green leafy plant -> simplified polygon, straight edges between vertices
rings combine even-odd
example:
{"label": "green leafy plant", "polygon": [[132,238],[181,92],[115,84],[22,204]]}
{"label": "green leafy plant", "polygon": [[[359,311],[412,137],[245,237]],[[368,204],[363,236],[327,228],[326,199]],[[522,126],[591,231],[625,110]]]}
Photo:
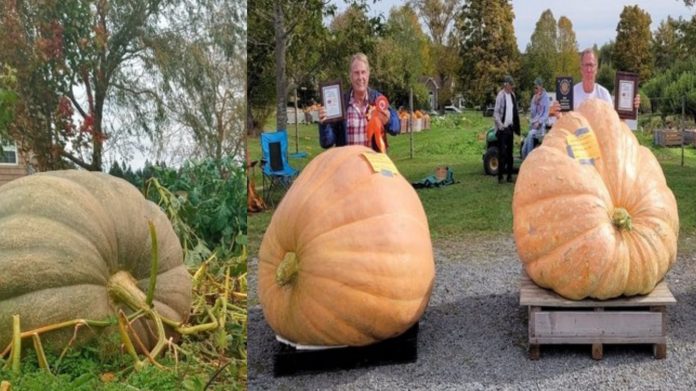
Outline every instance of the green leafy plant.
{"label": "green leafy plant", "polygon": [[229,156],[219,161],[208,159],[196,162],[187,162],[178,170],[161,166],[153,166],[151,177],[143,178],[144,192],[147,198],[160,205],[171,220],[186,252],[186,263],[190,266],[197,266],[212,253],[223,259],[241,252],[241,247],[246,239],[246,204],[244,188],[246,177],[241,164]]}

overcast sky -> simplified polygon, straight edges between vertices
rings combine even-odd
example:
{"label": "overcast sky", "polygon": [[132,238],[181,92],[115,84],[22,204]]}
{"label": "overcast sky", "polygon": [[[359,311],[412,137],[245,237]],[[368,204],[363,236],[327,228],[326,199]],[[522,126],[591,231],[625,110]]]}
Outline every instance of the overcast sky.
{"label": "overcast sky", "polygon": [[[515,33],[520,51],[524,52],[537,22],[543,11],[550,9],[555,19],[565,16],[571,20],[580,51],[596,43],[600,47],[611,40],[615,40],[618,21],[624,6],[631,5],[637,5],[642,9],[650,14],[652,21],[650,28],[654,32],[662,20],[666,19],[668,15],[676,19],[680,17],[689,20],[696,10],[685,6],[683,0],[636,0],[632,1],[598,0],[569,1],[557,0],[553,1],[525,0],[512,0],[515,17],[514,22]],[[388,19],[389,10],[395,6],[401,6],[405,1],[389,0],[381,0],[371,6],[370,17],[381,13]],[[332,0],[341,11],[346,8],[344,0]]]}

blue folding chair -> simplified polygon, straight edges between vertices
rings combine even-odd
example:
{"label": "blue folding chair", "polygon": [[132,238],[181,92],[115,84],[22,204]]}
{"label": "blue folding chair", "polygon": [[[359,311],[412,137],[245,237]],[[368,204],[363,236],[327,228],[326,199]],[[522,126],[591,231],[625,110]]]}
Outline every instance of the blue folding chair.
{"label": "blue folding chair", "polygon": [[260,139],[262,152],[263,194],[264,199],[272,204],[271,193],[273,189],[282,187],[287,190],[290,186],[294,178],[298,173],[298,170],[290,166],[288,160],[288,139],[286,131],[277,131],[275,132],[262,132]]}

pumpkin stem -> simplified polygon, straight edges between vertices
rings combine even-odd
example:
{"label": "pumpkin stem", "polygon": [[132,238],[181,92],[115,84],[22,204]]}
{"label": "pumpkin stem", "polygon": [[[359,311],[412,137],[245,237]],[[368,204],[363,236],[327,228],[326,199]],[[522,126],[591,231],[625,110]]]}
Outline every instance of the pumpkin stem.
{"label": "pumpkin stem", "polygon": [[146,294],[140,290],[131,274],[126,271],[120,271],[112,275],[107,284],[107,290],[112,298],[124,303],[133,310],[141,309],[146,311],[150,309],[146,302]]}
{"label": "pumpkin stem", "polygon": [[13,374],[20,375],[21,344],[21,334],[20,319],[20,315],[16,314],[12,316],[12,327],[13,331],[12,342],[11,368]]}
{"label": "pumpkin stem", "polygon": [[612,218],[612,223],[619,229],[624,229],[630,231],[632,230],[632,226],[631,217],[625,208],[616,208],[613,213]]}
{"label": "pumpkin stem", "polygon": [[148,307],[152,308],[153,306],[152,302],[156,285],[158,266],[158,243],[156,230],[152,220],[147,220],[151,242],[151,268],[150,272],[148,289],[146,297],[146,303]]}
{"label": "pumpkin stem", "polygon": [[280,286],[284,286],[292,281],[296,275],[298,271],[298,260],[296,254],[293,252],[289,252],[285,254],[283,259],[279,265],[276,271],[276,281]]}
{"label": "pumpkin stem", "polygon": [[[135,278],[131,274],[126,271],[119,271],[110,278],[107,284],[107,291],[113,300],[124,303],[133,311],[141,310],[154,321],[156,328],[155,332],[158,339],[154,348],[149,353],[143,346],[143,350],[147,357],[153,362],[152,357],[156,357],[160,353],[166,342],[163,323],[162,319],[155,309],[150,307],[146,301],[146,294],[137,286]],[[137,333],[133,336],[138,339]]]}

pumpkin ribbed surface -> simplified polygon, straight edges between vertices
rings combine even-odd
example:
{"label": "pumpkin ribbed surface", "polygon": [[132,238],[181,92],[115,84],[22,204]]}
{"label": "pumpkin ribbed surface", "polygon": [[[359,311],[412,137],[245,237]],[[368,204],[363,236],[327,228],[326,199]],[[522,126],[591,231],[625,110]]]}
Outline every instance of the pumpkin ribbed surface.
{"label": "pumpkin ribbed surface", "polygon": [[344,345],[359,346],[396,336],[404,332],[422,316],[428,302],[434,278],[434,263],[427,219],[417,194],[401,175],[390,176],[373,172],[362,153],[372,153],[369,148],[358,146],[346,146],[325,151],[308,164],[286,194],[274,213],[262,241],[259,256],[259,296],[265,318],[276,334],[294,343],[328,346]]}
{"label": "pumpkin ribbed surface", "polygon": [[[183,263],[182,249],[169,221],[159,207],[147,200],[129,182],[101,173],[67,170],[42,173],[20,178],[0,187],[0,312],[0,350],[9,343],[12,331],[11,316],[19,313],[22,330],[27,331],[41,326],[79,318],[99,320],[115,315],[115,304],[107,293],[107,285],[112,275],[119,271],[127,271],[136,279],[138,288],[146,293],[150,274],[151,244],[147,221],[152,221],[156,229],[159,249],[159,265],[154,301],[155,308],[165,317],[178,321],[186,321],[191,304],[191,278]],[[48,346],[64,345],[74,333],[72,329],[47,334]],[[136,323],[140,338],[151,347],[153,339]],[[93,332],[82,330],[80,334],[93,336]]]}
{"label": "pumpkin ribbed surface", "polygon": [[542,287],[549,288],[570,299],[596,298],[601,299],[650,293],[676,260],[679,220],[675,197],[667,185],[661,167],[652,153],[641,145],[609,104],[598,100],[589,100],[575,112],[567,113],[557,122],[540,147],[530,154],[521,166],[513,197],[514,235],[519,256],[529,277]]}

